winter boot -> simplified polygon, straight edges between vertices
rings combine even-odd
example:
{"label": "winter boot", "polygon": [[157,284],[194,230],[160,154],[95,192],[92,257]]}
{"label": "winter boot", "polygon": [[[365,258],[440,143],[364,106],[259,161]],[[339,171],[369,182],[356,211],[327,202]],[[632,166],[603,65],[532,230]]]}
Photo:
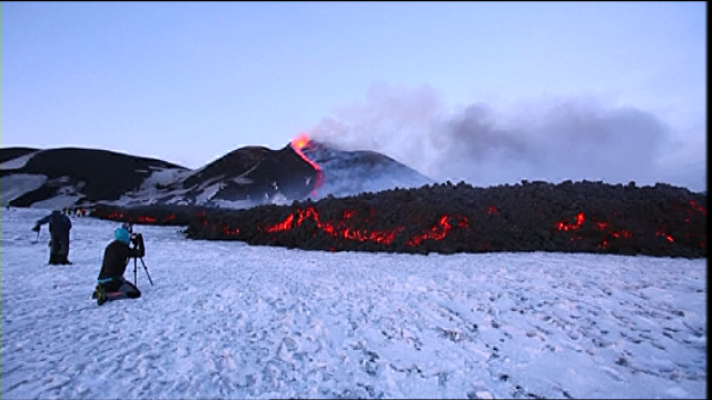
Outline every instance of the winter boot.
{"label": "winter boot", "polygon": [[107,300],[107,296],[104,288],[101,284],[97,284],[95,291],[93,294],[92,298],[96,299],[99,306],[103,305]]}

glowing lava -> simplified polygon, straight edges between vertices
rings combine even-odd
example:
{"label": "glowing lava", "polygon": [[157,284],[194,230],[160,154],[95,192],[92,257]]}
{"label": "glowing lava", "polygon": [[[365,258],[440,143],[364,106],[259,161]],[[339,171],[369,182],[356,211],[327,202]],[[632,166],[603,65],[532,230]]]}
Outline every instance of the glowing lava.
{"label": "glowing lava", "polygon": [[576,230],[582,225],[585,220],[585,216],[583,212],[579,212],[576,217],[576,223],[572,223],[566,220],[561,221],[557,223],[557,229],[560,230],[567,231],[572,230]]}
{"label": "glowing lava", "polygon": [[312,207],[307,207],[304,209],[298,209],[292,213],[282,222],[262,228],[267,232],[273,233],[290,230],[299,227],[307,219],[313,220],[317,227],[326,233],[334,237],[342,237],[346,239],[360,241],[360,242],[371,241],[381,244],[387,245],[393,242],[395,238],[404,228],[400,227],[393,229],[380,231],[376,230],[356,229],[345,226],[344,221],[354,215],[354,210],[345,210],[343,214],[344,218],[342,221],[321,221],[318,212]]}
{"label": "glowing lava", "polygon": [[302,149],[308,145],[310,141],[309,137],[305,134],[300,134],[291,141],[291,146],[294,151],[305,161],[315,169],[316,173],[316,177],[314,187],[311,194],[315,197],[317,195],[316,190],[318,188],[322,185],[322,171],[320,166],[316,163],[310,159],[303,153]]}

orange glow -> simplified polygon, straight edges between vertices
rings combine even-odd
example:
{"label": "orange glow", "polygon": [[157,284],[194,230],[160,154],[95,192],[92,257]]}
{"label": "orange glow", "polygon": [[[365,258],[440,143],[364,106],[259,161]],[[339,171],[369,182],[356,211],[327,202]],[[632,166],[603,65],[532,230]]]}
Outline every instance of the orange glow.
{"label": "orange glow", "polygon": [[241,229],[237,228],[231,230],[227,225],[228,224],[223,224],[222,227],[223,234],[227,236],[235,235],[239,234],[240,230]]}
{"label": "orange glow", "polygon": [[[371,241],[386,245],[391,243],[395,238],[404,228],[400,227],[391,230],[379,231],[371,231],[364,229],[360,230],[347,227],[344,224],[344,220],[322,222],[317,211],[312,206],[305,209],[298,209],[285,218],[282,222],[261,228],[267,232],[272,233],[289,230],[298,227],[308,218],[313,220],[317,227],[329,235],[362,242]],[[350,218],[355,211],[349,210],[345,210],[344,214],[344,219]]]}
{"label": "orange glow", "polygon": [[566,231],[573,230],[577,230],[583,223],[585,219],[584,213],[582,212],[581,212],[577,214],[576,219],[576,223],[573,224],[568,221],[561,221],[557,223],[557,229],[560,230]]}
{"label": "orange glow", "polygon": [[656,236],[661,236],[665,238],[668,242],[672,243],[675,241],[673,237],[669,234],[667,232],[667,226],[668,225],[664,224],[656,231]]}
{"label": "orange glow", "polygon": [[[352,228],[345,225],[345,220],[353,218],[355,210],[344,210],[342,220],[321,221],[318,213],[312,206],[305,209],[298,209],[286,217],[284,221],[263,227],[264,231],[271,233],[290,230],[300,226],[308,218],[313,220],[318,228],[331,236],[363,242],[370,241],[380,244],[387,245],[393,242],[398,234],[403,231],[405,227],[397,227],[393,229],[380,231],[374,230]],[[448,220],[449,216],[443,214],[438,223],[425,232],[410,239],[406,244],[411,247],[417,246],[424,240],[442,240],[453,229]],[[466,217],[458,216],[458,227],[469,229],[469,224]],[[376,211],[371,208],[369,214],[374,215]],[[365,217],[364,222],[369,220]]]}
{"label": "orange glow", "polygon": [[666,233],[661,232],[657,232],[656,234],[657,236],[661,236],[665,238],[665,239],[671,243],[675,242],[674,241],[674,238],[670,235]]}
{"label": "orange glow", "polygon": [[690,200],[689,202],[692,207],[703,214],[705,217],[707,213],[706,208],[698,204],[693,200]]}
{"label": "orange glow", "polygon": [[292,229],[292,224],[294,219],[294,215],[290,214],[286,219],[286,220],[280,223],[274,225],[270,227],[265,228],[266,231],[271,233],[281,231]]}
{"label": "orange glow", "polygon": [[470,230],[469,226],[469,222],[467,218],[468,217],[460,216],[459,215],[460,222],[459,220],[458,226],[461,228],[465,228],[468,230]]}
{"label": "orange glow", "polygon": [[438,240],[442,240],[452,228],[452,227],[449,223],[447,215],[443,215],[440,219],[437,225],[433,226],[430,230],[420,235],[413,238],[407,242],[407,245],[411,247],[419,245],[422,240],[431,239]]}
{"label": "orange glow", "polygon": [[310,141],[309,137],[305,134],[300,134],[291,141],[291,146],[294,151],[305,161],[313,167],[316,172],[316,176],[313,190],[312,195],[316,196],[316,189],[320,187],[323,184],[322,179],[322,171],[320,166],[305,155],[302,150]]}
{"label": "orange glow", "polygon": [[596,229],[600,230],[604,230],[608,227],[609,223],[607,222],[595,222],[595,225]]}
{"label": "orange glow", "polygon": [[305,134],[300,134],[292,140],[291,144],[294,149],[295,147],[295,150],[304,148],[308,143],[310,141],[309,137]]}
{"label": "orange glow", "polygon": [[616,238],[622,237],[626,239],[630,239],[632,237],[632,233],[626,230],[619,231],[621,232],[615,231],[611,232],[611,237],[612,235],[615,239]]}
{"label": "orange glow", "polygon": [[[432,226],[427,226],[419,215],[407,215],[414,225],[406,230],[406,226],[393,225],[377,230],[372,228],[376,224],[383,226],[376,209],[372,206],[358,209],[343,209],[331,219],[327,220],[320,216],[316,207],[293,207],[289,213],[284,213],[281,222],[274,223],[254,222],[258,231],[274,234],[272,241],[277,241],[279,233],[299,228],[306,229],[314,237],[323,234],[337,239],[364,242],[370,242],[385,246],[391,245],[398,238],[399,242],[409,247],[423,246],[428,240],[437,241],[445,239],[449,233],[455,231],[457,235],[455,241],[468,241],[470,237],[459,229],[470,230],[469,220],[466,216],[440,214],[439,219],[431,220]],[[624,221],[617,221],[608,215],[589,214],[587,226],[583,226],[587,218],[580,210],[569,215],[564,219],[551,221],[553,228],[561,232],[573,243],[583,241],[582,235],[597,236],[599,249],[605,249],[614,244],[621,244],[625,240],[633,238],[633,232],[621,228]],[[706,248],[706,235],[699,235],[692,231],[682,231],[668,226],[668,222],[661,222],[652,231],[664,246],[690,243],[694,247]],[[208,218],[204,210],[193,215],[197,224],[202,224],[211,237],[221,236],[230,236],[234,239],[244,240],[255,230],[231,226],[220,220],[216,221]],[[173,213],[157,217],[146,215],[138,215],[120,211],[106,211],[92,210],[92,216],[126,222],[149,224],[177,223],[181,216]],[[707,208],[693,201],[683,202],[680,211],[680,221],[691,222],[705,214]],[[308,146],[308,139],[304,134],[302,139],[293,141],[294,151],[300,154],[299,146]],[[484,205],[480,212],[487,214],[502,213],[495,205]],[[485,237],[483,237],[482,251],[488,251],[490,246]],[[337,244],[332,251],[342,251]],[[635,231],[635,235],[646,235],[642,232]],[[473,220],[473,224],[477,224],[477,220]],[[618,214],[613,210],[613,216]]]}

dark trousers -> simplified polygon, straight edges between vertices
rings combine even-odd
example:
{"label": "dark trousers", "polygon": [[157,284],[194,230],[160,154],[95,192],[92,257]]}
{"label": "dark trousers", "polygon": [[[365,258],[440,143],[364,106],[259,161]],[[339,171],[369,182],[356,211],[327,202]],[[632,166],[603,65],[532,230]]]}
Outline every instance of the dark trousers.
{"label": "dark trousers", "polygon": [[138,298],[141,294],[138,288],[132,283],[126,280],[122,277],[123,278],[116,278],[109,282],[100,284],[104,287],[108,300],[115,300],[123,298]]}
{"label": "dark trousers", "polygon": [[49,264],[64,264],[68,263],[69,243],[69,232],[51,232],[50,255]]}

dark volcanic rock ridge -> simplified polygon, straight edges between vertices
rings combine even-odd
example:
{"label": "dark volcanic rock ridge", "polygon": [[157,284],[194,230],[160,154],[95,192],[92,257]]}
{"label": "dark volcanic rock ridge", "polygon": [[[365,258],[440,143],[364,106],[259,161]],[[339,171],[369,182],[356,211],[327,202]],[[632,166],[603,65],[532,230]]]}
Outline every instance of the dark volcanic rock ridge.
{"label": "dark volcanic rock ridge", "polygon": [[463,183],[430,185],[415,189],[396,189],[341,198],[330,197],[316,201],[307,200],[286,205],[264,205],[242,210],[206,209],[171,216],[164,211],[160,219],[149,216],[161,210],[99,209],[93,215],[100,218],[147,223],[160,223],[161,219],[169,219],[174,224],[187,224],[187,238],[215,240],[239,240],[255,245],[269,245],[310,250],[343,251],[374,251],[425,254],[432,252],[447,254],[461,252],[538,251],[578,252],[699,258],[706,257],[707,200],[705,194],[663,184],[653,186],[611,185],[598,182],[564,182],[557,184],[524,181],[520,184],[478,189]]}

